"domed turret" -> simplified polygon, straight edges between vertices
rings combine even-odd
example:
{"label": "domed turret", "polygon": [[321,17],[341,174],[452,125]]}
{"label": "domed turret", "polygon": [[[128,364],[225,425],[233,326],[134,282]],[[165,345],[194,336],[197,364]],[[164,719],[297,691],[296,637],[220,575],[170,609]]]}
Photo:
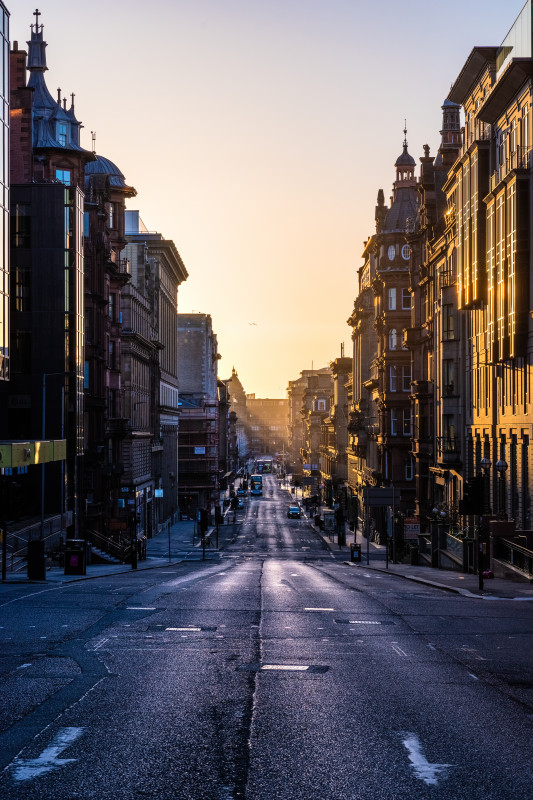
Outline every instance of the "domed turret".
{"label": "domed turret", "polygon": [[86,180],[92,175],[106,175],[109,179],[109,186],[117,189],[121,189],[130,196],[135,196],[136,192],[134,188],[126,184],[124,175],[116,165],[111,161],[103,156],[95,155],[95,160],[87,164],[85,170]]}

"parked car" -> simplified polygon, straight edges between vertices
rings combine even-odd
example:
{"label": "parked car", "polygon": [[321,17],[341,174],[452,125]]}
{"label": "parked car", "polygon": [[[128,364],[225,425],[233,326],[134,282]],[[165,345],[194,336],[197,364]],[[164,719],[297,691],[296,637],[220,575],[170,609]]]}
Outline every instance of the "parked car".
{"label": "parked car", "polygon": [[241,487],[237,489],[237,496],[243,497],[241,496],[246,496],[247,493],[245,489]]}
{"label": "parked car", "polygon": [[301,510],[299,506],[297,505],[290,505],[287,513],[287,517],[290,518],[301,518]]}

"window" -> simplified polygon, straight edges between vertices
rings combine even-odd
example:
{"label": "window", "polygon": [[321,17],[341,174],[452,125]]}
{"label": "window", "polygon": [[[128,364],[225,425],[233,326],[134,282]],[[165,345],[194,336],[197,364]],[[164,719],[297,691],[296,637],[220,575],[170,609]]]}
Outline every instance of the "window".
{"label": "window", "polygon": [[388,309],[391,310],[396,310],[396,288],[389,288],[388,291]]}
{"label": "window", "polygon": [[12,247],[17,248],[23,247],[28,248],[31,246],[31,206],[28,204],[15,203],[11,213],[11,223]]}
{"label": "window", "polygon": [[442,364],[443,396],[452,395],[455,393],[455,383],[456,379],[455,372],[455,361],[451,359],[443,359]]}
{"label": "window", "polygon": [[56,180],[65,184],[69,186],[71,185],[71,170],[64,170],[56,169]]}
{"label": "window", "polygon": [[15,307],[17,311],[23,312],[27,312],[31,311],[31,270],[26,266],[17,265],[14,269],[15,277]]}
{"label": "window", "polygon": [[114,226],[114,204],[112,203],[108,203],[106,204],[107,216],[107,225],[111,230]]}
{"label": "window", "polygon": [[392,350],[396,350],[398,347],[398,337],[397,330],[395,329],[391,329],[389,333],[389,349]]}
{"label": "window", "polygon": [[88,211],[84,212],[84,237],[87,238],[89,237],[90,225],[90,216]]}
{"label": "window", "polygon": [[397,436],[399,433],[400,420],[399,419],[399,409],[391,409],[391,423],[390,432],[391,436]]}
{"label": "window", "polygon": [[395,257],[396,253],[396,249],[394,245],[390,245],[388,248],[388,257],[390,261],[393,261]]}
{"label": "window", "polygon": [[110,320],[114,321],[116,318],[116,293],[110,293],[109,298],[108,308],[108,312]]}
{"label": "window", "polygon": [[411,250],[409,245],[406,244],[402,246],[401,254],[403,259],[407,261],[410,258]]}
{"label": "window", "polygon": [[412,481],[414,478],[414,463],[412,457],[410,460],[406,461],[404,465],[405,469],[405,481]]}
{"label": "window", "polygon": [[449,304],[443,306],[443,340],[446,341],[455,339],[454,328],[454,320],[453,305]]}
{"label": "window", "polygon": [[402,291],[402,310],[411,310],[412,305],[411,296],[409,289],[403,288]]}
{"label": "window", "polygon": [[456,452],[455,439],[455,426],[454,415],[449,414],[445,414],[442,418],[443,443],[442,452]]}
{"label": "window", "polygon": [[319,399],[317,402],[317,410],[320,411],[325,411],[326,409],[326,403],[325,399]]}
{"label": "window", "polygon": [[404,408],[402,415],[403,419],[402,420],[403,423],[402,428],[402,432],[404,436],[411,436],[412,432],[412,425],[411,412],[410,408]]}
{"label": "window", "polygon": [[411,388],[411,365],[403,365],[402,368],[402,392],[410,392]]}
{"label": "window", "polygon": [[397,392],[397,376],[398,368],[395,366],[389,366],[389,376],[390,380],[389,383],[391,392]]}
{"label": "window", "polygon": [[110,418],[117,418],[117,389],[108,389],[108,413]]}
{"label": "window", "polygon": [[60,146],[65,147],[67,143],[67,127],[65,123],[59,122],[57,128],[57,138]]}
{"label": "window", "polygon": [[108,365],[109,369],[116,369],[116,342],[110,339],[108,346]]}

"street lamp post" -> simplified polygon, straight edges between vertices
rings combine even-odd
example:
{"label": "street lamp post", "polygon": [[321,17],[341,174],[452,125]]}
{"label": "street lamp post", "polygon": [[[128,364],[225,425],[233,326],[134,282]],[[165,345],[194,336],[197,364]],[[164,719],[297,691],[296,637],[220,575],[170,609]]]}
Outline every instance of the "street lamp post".
{"label": "street lamp post", "polygon": [[502,519],[506,519],[506,503],[505,480],[505,474],[508,468],[507,462],[503,459],[499,459],[495,466],[498,473],[498,516]]}
{"label": "street lamp post", "polygon": [[[490,513],[490,480],[489,473],[491,465],[490,459],[484,457],[480,462],[482,472],[483,498],[483,502],[481,510],[482,513]],[[483,574],[484,568],[484,531],[482,521],[482,515],[478,519],[478,589],[483,592],[484,584],[484,578]]]}

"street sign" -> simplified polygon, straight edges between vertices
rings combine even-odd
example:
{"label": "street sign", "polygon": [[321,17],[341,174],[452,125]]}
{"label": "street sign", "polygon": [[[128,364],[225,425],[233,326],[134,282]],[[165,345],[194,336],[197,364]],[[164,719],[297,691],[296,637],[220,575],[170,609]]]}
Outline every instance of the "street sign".
{"label": "street sign", "polygon": [[363,496],[365,505],[370,507],[389,506],[399,505],[401,497],[400,491],[392,487],[379,488],[373,487],[368,487],[363,489]]}

